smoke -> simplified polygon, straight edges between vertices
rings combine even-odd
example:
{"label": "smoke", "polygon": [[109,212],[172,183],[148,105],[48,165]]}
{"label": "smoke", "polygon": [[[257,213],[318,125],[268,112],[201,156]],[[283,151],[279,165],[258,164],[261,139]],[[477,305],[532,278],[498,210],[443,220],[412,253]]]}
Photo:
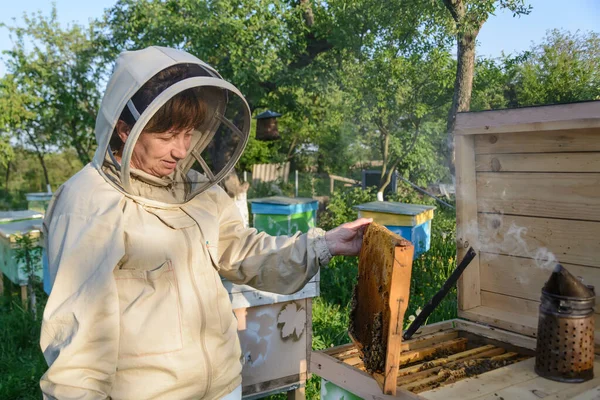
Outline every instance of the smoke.
{"label": "smoke", "polygon": [[[503,212],[490,204],[486,204],[484,198],[479,197],[478,204],[470,205],[480,210],[498,212],[493,214],[479,214],[478,220],[472,220],[457,226],[457,233],[458,245],[465,248],[471,246],[478,251],[484,251],[487,258],[494,258],[500,255],[529,258],[533,260],[538,269],[551,271],[559,261],[552,251],[538,242],[537,235],[528,234],[528,228],[515,223],[511,218],[505,217]],[[465,192],[467,185],[457,183],[455,177],[451,176],[456,185],[457,196],[470,197],[470,193]],[[506,187],[499,192],[499,198],[505,200],[512,188]],[[520,283],[525,283],[527,274],[518,274],[514,279]],[[491,182],[479,182],[479,184],[483,183],[486,188]],[[513,263],[519,263],[518,259],[514,258]]]}

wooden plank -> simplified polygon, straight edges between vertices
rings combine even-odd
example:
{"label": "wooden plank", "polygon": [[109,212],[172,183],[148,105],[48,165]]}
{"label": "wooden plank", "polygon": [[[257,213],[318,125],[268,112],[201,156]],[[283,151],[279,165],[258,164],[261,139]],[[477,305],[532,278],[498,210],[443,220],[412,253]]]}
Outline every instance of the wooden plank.
{"label": "wooden plank", "polygon": [[546,172],[569,173],[589,173],[600,172],[600,153],[541,153],[537,154],[520,153],[516,154],[486,154],[476,155],[475,159],[477,172]]}
{"label": "wooden plank", "polygon": [[457,113],[454,134],[461,135],[488,133],[523,132],[549,131],[560,129],[577,129],[595,127],[600,127],[600,102],[594,101],[567,104],[540,106],[477,112]]}
{"label": "wooden plank", "polygon": [[[422,348],[453,339],[458,338],[458,332],[452,329],[452,321],[444,321],[439,323],[423,326],[412,339],[402,342],[401,351],[408,351]],[[350,343],[323,350],[322,352],[339,360],[343,360],[359,353],[354,343]]]}
{"label": "wooden plank", "polygon": [[445,321],[441,321],[436,323],[425,325],[419,328],[411,340],[404,342],[406,343],[410,343],[417,340],[425,335],[428,335],[440,332],[448,331],[449,330],[453,330],[455,326],[455,320],[449,320]]}
{"label": "wooden plank", "polygon": [[258,290],[229,293],[229,297],[232,304],[233,309],[239,309],[281,303],[288,301],[301,300],[318,296],[319,282],[311,281],[305,285],[302,289],[297,292],[290,295],[285,295]]}
{"label": "wooden plank", "polygon": [[347,183],[356,184],[360,184],[361,182],[357,180],[349,178],[339,176],[335,175],[329,174],[330,179],[331,179]]}
{"label": "wooden plank", "polygon": [[600,246],[600,223],[596,222],[541,218],[480,213],[478,220],[480,232],[480,249],[488,253],[510,255],[535,259],[542,266],[553,266],[555,262],[545,262],[551,252],[559,262],[589,266],[600,267],[600,258],[597,250]]}
{"label": "wooden plank", "polygon": [[[539,301],[541,294],[541,289],[550,276],[551,270],[539,268],[533,259],[500,255],[481,253],[480,258],[481,290],[508,295],[531,300]],[[575,276],[585,277],[584,282],[600,289],[600,269],[563,263],[564,267]],[[596,313],[600,313],[600,297],[596,296]]]}
{"label": "wooden plank", "polygon": [[350,353],[354,353],[358,352],[354,343],[350,343],[346,344],[322,350],[323,353],[329,355],[329,356],[337,358],[346,354]]}
{"label": "wooden plank", "polygon": [[[409,383],[425,378],[438,373],[444,366],[440,366],[403,376],[398,377],[398,386],[402,386]],[[493,349],[480,353],[473,355],[468,356],[458,360],[449,363],[445,366],[452,366],[458,363],[478,358],[482,358],[489,357],[505,353],[505,350],[501,348],[493,348]]]}
{"label": "wooden plank", "polygon": [[[404,365],[415,362],[435,356],[436,354],[453,353],[462,352],[466,349],[467,341],[464,337],[437,343],[431,346],[424,348],[420,348],[416,350],[407,351],[400,354],[399,359],[399,364]],[[357,355],[354,355],[340,360],[347,364],[364,370],[364,365],[361,358]],[[451,360],[457,355],[449,356]],[[458,337],[458,332],[454,332],[457,334]]]}
{"label": "wooden plank", "polygon": [[21,297],[21,301],[23,306],[25,310],[28,310],[28,296],[27,285],[21,285],[20,287]]}
{"label": "wooden plank", "polygon": [[390,318],[387,339],[387,351],[385,363],[385,374],[383,386],[385,394],[395,395],[397,387],[396,382],[399,366],[402,340],[404,317],[409,301],[414,247],[403,242],[400,246],[396,245],[394,255],[394,263],[391,275],[391,281],[389,287],[389,296],[388,305]]}
{"label": "wooden plank", "polygon": [[447,357],[439,358],[434,360],[428,361],[409,367],[403,368],[398,371],[398,375],[399,377],[418,372],[423,370],[425,366],[430,368],[447,364],[448,363],[468,357],[472,355],[477,355],[486,352],[495,348],[495,346],[491,345],[487,345],[476,348],[462,352],[451,355]]}
{"label": "wooden plank", "polygon": [[535,337],[536,335],[538,319],[534,316],[521,314],[519,309],[513,310],[514,312],[506,311],[484,306],[481,306],[476,308],[465,311],[459,311],[459,317],[500,328],[506,330],[528,336]]}
{"label": "wooden plank", "polygon": [[458,338],[458,331],[450,331],[448,332],[442,332],[416,337],[402,343],[401,351],[407,351],[420,349],[440,343],[448,341],[454,339]]}
{"label": "wooden plank", "polygon": [[287,400],[305,400],[306,398],[305,386],[302,386],[297,389],[293,390],[287,392]]}
{"label": "wooden plank", "polygon": [[600,151],[600,142],[599,137],[600,131],[597,127],[596,129],[569,130],[563,130],[523,135],[519,132],[504,133],[500,135],[475,135],[475,153],[479,154],[546,153],[573,152],[596,152]]}
{"label": "wooden plank", "polygon": [[536,339],[513,332],[501,329],[491,326],[464,320],[456,319],[455,322],[456,328],[463,331],[475,334],[481,337],[512,344],[512,345],[527,349],[536,349]]}
{"label": "wooden plank", "polygon": [[[536,337],[538,320],[537,312],[533,312],[536,303],[532,301],[528,300],[513,298],[506,296],[485,293],[484,296],[487,304],[492,305],[481,306],[471,310],[465,311],[459,311],[459,317],[467,319],[474,322],[486,324],[498,328],[526,336]],[[595,353],[600,355],[600,314],[594,314],[595,325],[596,329],[595,340],[596,346]],[[522,344],[518,344],[524,340],[515,341],[506,339],[505,342],[518,346],[535,349],[535,341],[528,346],[526,341]],[[483,335],[486,332],[473,332]]]}
{"label": "wooden plank", "polygon": [[298,387],[299,382],[306,382],[307,378],[305,373],[301,373],[274,379],[262,381],[251,384],[244,384],[242,390],[242,396],[245,398],[251,397],[256,398],[264,397],[274,392],[277,393]]}
{"label": "wooden plank", "polygon": [[[497,310],[510,312],[516,310],[521,314],[526,316],[533,317],[537,322],[539,313],[539,301],[529,300],[490,292],[482,291],[482,306]],[[600,315],[596,312],[594,315],[596,334],[595,339],[596,344],[600,344]]]}
{"label": "wooden plank", "polygon": [[459,399],[464,400],[475,399],[484,395],[491,394],[503,389],[520,383],[525,382],[537,377],[534,371],[534,357],[530,359],[501,368],[445,386],[421,393],[422,397],[432,400],[438,400]]}
{"label": "wooden plank", "polygon": [[312,325],[313,320],[312,307],[313,307],[312,298],[307,298],[305,306],[306,312],[306,364],[303,366],[308,375],[307,379],[309,379],[310,375],[308,371],[308,365],[310,365],[310,357],[312,353],[313,333],[313,323]]}
{"label": "wooden plank", "polygon": [[405,365],[411,363],[420,361],[444,352],[455,353],[466,351],[467,338],[458,338],[447,342],[439,343],[430,347],[425,348],[402,353],[398,358],[399,362],[399,365]]}
{"label": "wooden plank", "polygon": [[408,305],[414,248],[410,242],[393,233],[386,228],[376,223],[372,223],[367,228],[364,234],[359,260],[358,282],[355,288],[349,334],[361,353],[366,369],[372,372],[382,373],[384,377],[383,393],[394,395],[396,390],[396,380],[401,350],[404,314]]}
{"label": "wooden plank", "polygon": [[[600,377],[597,377],[585,383],[575,384],[564,383],[551,380],[540,377],[537,377],[530,380],[514,385],[493,393],[478,397],[477,400],[499,400],[499,398],[521,400],[539,400],[540,398],[558,400],[571,399],[581,394],[590,393],[600,396]],[[598,370],[600,367],[600,362],[596,359],[594,367]]]}
{"label": "wooden plank", "polygon": [[380,386],[373,377],[362,371],[356,369],[320,352],[313,351],[311,355],[310,372],[317,375],[354,394],[366,400],[389,400],[393,399],[410,400],[421,400],[424,399],[420,396],[404,390],[398,389],[395,396],[383,394]]}
{"label": "wooden plank", "polygon": [[504,173],[482,172],[477,174],[477,208],[479,212],[508,214],[542,217],[600,221],[600,173],[526,173],[508,172]]}
{"label": "wooden plank", "polygon": [[538,317],[539,301],[529,300],[486,291],[482,291],[482,306],[507,311],[518,311],[518,313],[530,316]]}
{"label": "wooden plank", "polygon": [[[457,260],[462,260],[471,245],[477,250],[477,231],[478,233],[476,178],[475,167],[474,137],[468,136],[456,136],[455,140],[456,152],[456,207],[457,231],[456,235],[457,245]],[[458,281],[458,310],[467,310],[479,306],[480,300],[479,255],[477,254]]]}

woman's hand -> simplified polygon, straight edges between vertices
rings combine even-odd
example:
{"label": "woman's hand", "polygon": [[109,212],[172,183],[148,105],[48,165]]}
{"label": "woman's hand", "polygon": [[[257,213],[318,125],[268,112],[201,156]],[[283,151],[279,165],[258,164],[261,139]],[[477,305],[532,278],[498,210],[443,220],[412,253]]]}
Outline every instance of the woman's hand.
{"label": "woman's hand", "polygon": [[355,256],[359,254],[361,249],[363,234],[366,227],[372,222],[372,218],[359,218],[357,220],[343,224],[325,233],[325,240],[332,256],[339,255]]}

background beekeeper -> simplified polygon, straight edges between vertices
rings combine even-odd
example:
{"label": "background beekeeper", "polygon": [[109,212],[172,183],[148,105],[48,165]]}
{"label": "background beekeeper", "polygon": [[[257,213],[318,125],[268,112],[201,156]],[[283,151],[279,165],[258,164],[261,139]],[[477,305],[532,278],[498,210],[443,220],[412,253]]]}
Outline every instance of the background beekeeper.
{"label": "background beekeeper", "polygon": [[272,292],[291,293],[299,290],[333,254],[358,255],[363,231],[369,220],[357,220],[325,233],[318,229],[288,237],[273,237],[244,226],[236,205],[217,184],[234,167],[247,141],[250,123],[250,110],[241,93],[204,62],[183,51],[154,47],[120,54],[99,110],[95,130],[98,147],[93,160],[58,190],[48,210],[44,225],[53,288],[44,313],[41,346],[49,366],[40,383],[46,398],[69,399],[211,399],[241,396],[241,353],[231,303],[219,277]]}

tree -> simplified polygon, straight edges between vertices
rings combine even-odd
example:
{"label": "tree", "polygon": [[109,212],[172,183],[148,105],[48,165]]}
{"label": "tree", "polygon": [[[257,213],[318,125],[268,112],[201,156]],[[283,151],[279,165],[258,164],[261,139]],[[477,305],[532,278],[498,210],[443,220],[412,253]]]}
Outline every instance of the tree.
{"label": "tree", "polygon": [[583,33],[579,32],[571,33],[558,30],[550,30],[541,44],[535,46],[523,55],[523,61],[515,66],[511,78],[510,85],[513,95],[512,106],[522,106],[563,103],[587,100],[600,100],[600,34],[593,32]]}
{"label": "tree", "polygon": [[383,163],[378,191],[378,199],[383,200],[383,192],[390,182],[393,174],[401,164],[407,172],[415,166],[407,162],[409,157],[418,145],[434,150],[431,146],[444,141],[435,130],[430,130],[430,124],[440,117],[450,101],[452,69],[453,65],[449,53],[445,50],[435,49],[428,53],[417,53],[410,56],[398,56],[395,51],[381,50],[370,60],[353,64],[346,73],[347,79],[346,86],[352,88],[349,98],[352,102],[357,124],[363,127],[369,137],[376,142]]}
{"label": "tree", "polygon": [[435,47],[436,41],[448,38],[419,6],[402,0],[384,2],[372,0],[314,2],[309,0],[250,0],[242,2],[231,0],[166,0],[120,0],[105,14],[105,45],[112,49],[111,60],[123,49],[135,49],[154,44],[174,47],[186,50],[212,65],[228,80],[234,82],[246,96],[253,110],[273,109],[285,115],[279,120],[283,139],[276,147],[288,158],[296,158],[303,146],[312,145],[328,150],[337,139],[345,140],[346,136],[339,133],[348,127],[340,116],[339,97],[344,90],[339,84],[340,66],[348,59],[369,59],[377,48],[393,47],[399,54]]}
{"label": "tree", "polygon": [[563,103],[600,99],[600,34],[593,32],[582,33],[578,32],[573,33],[551,29],[541,43],[532,45],[530,49],[515,55],[503,55],[497,59],[479,59],[475,68],[473,88],[473,99],[471,108],[475,110],[483,110]]}
{"label": "tree", "polygon": [[106,68],[100,60],[103,53],[94,40],[95,28],[93,23],[88,29],[75,25],[63,29],[58,22],[54,6],[49,17],[45,17],[40,13],[23,16],[24,26],[8,26],[13,42],[13,48],[3,53],[7,55],[6,66],[8,73],[3,79],[2,106],[11,110],[10,117],[5,123],[6,130],[14,133],[26,144],[35,150],[44,169],[48,185],[50,184],[44,161],[44,157],[48,152],[57,148],[71,148],[75,150],[80,161],[84,164],[89,162],[95,145],[94,132],[95,121],[100,99],[100,84],[103,80]]}
{"label": "tree", "polygon": [[525,5],[524,0],[442,0],[453,20],[457,46],[457,65],[453,99],[448,113],[447,122],[448,142],[449,146],[448,155],[448,164],[453,175],[454,167],[453,133],[455,124],[456,113],[464,111],[469,111],[472,92],[473,78],[475,62],[475,49],[477,35],[489,16],[499,9],[507,9],[513,12],[514,16],[528,14],[531,10],[531,6]]}

